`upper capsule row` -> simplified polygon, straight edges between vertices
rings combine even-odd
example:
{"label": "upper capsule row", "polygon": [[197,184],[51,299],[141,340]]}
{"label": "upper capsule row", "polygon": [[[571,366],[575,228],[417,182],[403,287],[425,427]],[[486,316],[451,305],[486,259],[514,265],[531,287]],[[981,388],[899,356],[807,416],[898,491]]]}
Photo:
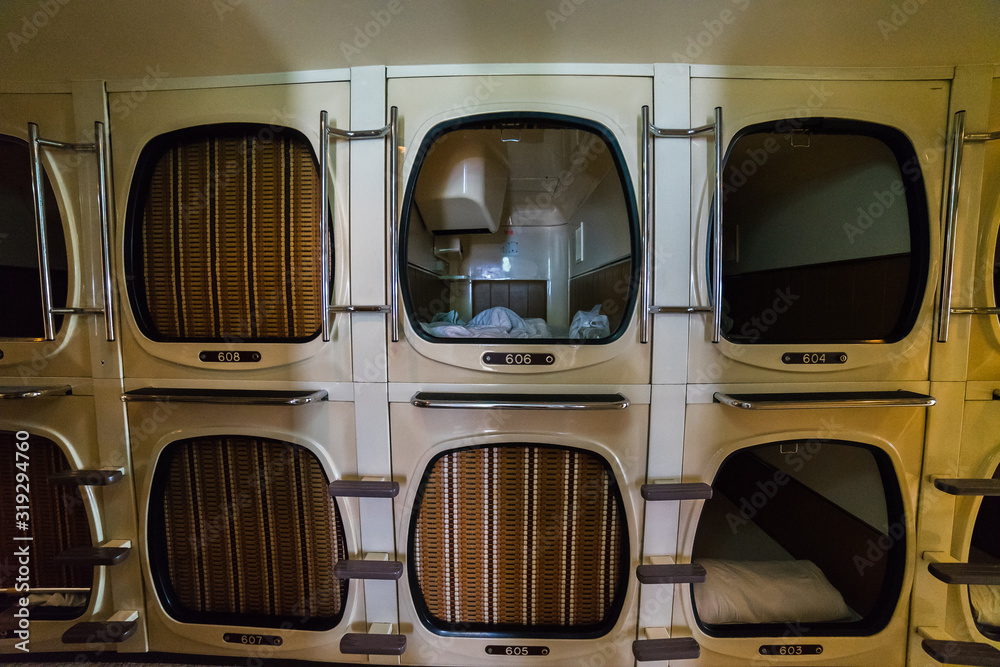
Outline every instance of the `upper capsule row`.
{"label": "upper capsule row", "polygon": [[[124,377],[276,380],[495,383],[678,383],[932,380],[931,348],[947,345],[952,313],[961,314],[957,346],[970,346],[968,378],[1000,376],[1000,335],[992,270],[997,238],[996,179],[985,178],[979,144],[961,182],[964,144],[996,138],[996,134],[969,132],[948,81],[690,79],[671,96],[657,93],[654,78],[596,76],[461,76],[387,79],[384,99],[351,107],[351,82],[226,86],[107,94],[108,111],[77,144],[72,95],[20,95],[0,113],[2,180],[6,214],[0,222],[1,373],[5,376],[87,376],[93,371],[94,338],[120,339]],[[966,379],[960,363],[941,369],[942,379]],[[351,119],[382,118],[385,126],[361,127]]]}

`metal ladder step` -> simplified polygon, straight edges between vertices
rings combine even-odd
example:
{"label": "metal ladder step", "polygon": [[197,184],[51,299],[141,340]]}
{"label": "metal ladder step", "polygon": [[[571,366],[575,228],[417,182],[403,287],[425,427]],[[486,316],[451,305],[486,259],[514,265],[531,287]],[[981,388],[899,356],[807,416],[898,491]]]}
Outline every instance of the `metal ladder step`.
{"label": "metal ladder step", "polygon": [[950,585],[970,584],[975,585],[1000,585],[1000,564],[960,563],[930,563],[927,570],[938,579]]}
{"label": "metal ladder step", "polygon": [[53,561],[61,565],[78,565],[95,567],[116,565],[126,560],[131,550],[130,546],[99,546],[95,547],[78,547],[69,549],[55,556]]}
{"label": "metal ladder step", "polygon": [[107,486],[121,481],[123,477],[123,472],[120,468],[110,469],[72,470],[59,472],[48,476],[49,483],[62,484],[75,484],[79,486]]}
{"label": "metal ladder step", "polygon": [[922,648],[932,659],[943,664],[956,665],[967,665],[977,667],[1000,667],[1000,651],[987,644],[975,642],[953,641],[934,639],[923,639]]}
{"label": "metal ladder step", "polygon": [[643,484],[640,489],[643,499],[650,502],[669,501],[711,499],[713,492],[711,485],[704,483],[656,483],[652,484]]}
{"label": "metal ladder step", "polygon": [[934,487],[946,493],[958,496],[1000,496],[1000,479],[989,478],[985,479],[977,478],[939,478],[934,480]]}
{"label": "metal ladder step", "polygon": [[379,498],[395,498],[399,491],[399,483],[394,481],[354,480],[337,480],[329,484],[328,491],[331,496],[336,497]]}
{"label": "metal ladder step", "polygon": [[642,564],[636,567],[636,576],[641,584],[684,584],[705,582],[706,570],[701,564],[691,563],[693,564]]}
{"label": "metal ladder step", "polygon": [[90,621],[77,623],[64,632],[61,639],[63,644],[121,643],[131,637],[136,631],[138,627],[138,620],[127,620]]}
{"label": "metal ladder step", "polygon": [[397,634],[346,633],[340,641],[340,650],[342,654],[361,655],[381,655],[400,656],[405,652],[406,644],[406,635]]}
{"label": "metal ladder step", "polygon": [[640,662],[655,661],[696,659],[700,657],[700,647],[694,639],[689,637],[676,638],[636,640],[632,644],[632,653],[636,660]]}
{"label": "metal ladder step", "polygon": [[398,561],[364,560],[339,560],[334,568],[334,574],[339,579],[399,580],[403,571],[403,564]]}

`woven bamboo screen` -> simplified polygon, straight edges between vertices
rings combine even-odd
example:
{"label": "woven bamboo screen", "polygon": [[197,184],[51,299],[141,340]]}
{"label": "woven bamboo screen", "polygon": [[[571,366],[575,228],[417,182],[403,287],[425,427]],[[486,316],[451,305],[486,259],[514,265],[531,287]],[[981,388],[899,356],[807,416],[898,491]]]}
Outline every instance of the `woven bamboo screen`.
{"label": "woven bamboo screen", "polygon": [[242,436],[221,436],[178,441],[166,450],[156,473],[162,482],[153,486],[163,492],[155,501],[163,529],[163,553],[156,554],[156,567],[165,570],[179,609],[194,620],[226,613],[251,625],[266,617],[339,621],[347,595],[347,581],[335,578],[333,571],[338,560],[348,558],[344,530],[336,503],[327,493],[328,480],[317,457],[303,447],[276,440]]}
{"label": "woven bamboo screen", "polygon": [[622,502],[611,471],[601,458],[586,451],[539,445],[509,445],[458,450],[437,458],[418,492],[412,531],[411,556],[417,596],[426,607],[429,623],[443,630],[538,630],[569,631],[613,624],[623,596],[629,557],[628,534]]}
{"label": "woven bamboo screen", "polygon": [[175,132],[167,143],[157,143],[147,188],[142,194],[141,227],[136,269],[140,271],[146,303],[140,305],[155,338],[167,340],[208,339],[267,340],[305,339],[315,335],[321,326],[320,285],[321,210],[319,172],[306,137],[292,130],[219,126],[193,133]]}
{"label": "woven bamboo screen", "polygon": [[[28,460],[29,492],[27,531],[18,530],[14,511],[20,511],[16,497],[24,488],[18,488],[17,473],[23,470],[16,466],[27,459],[17,457],[16,434],[11,431],[0,431],[0,589],[13,589],[19,568],[16,550],[23,545],[30,546],[29,586],[34,589],[92,588],[94,567],[77,565],[59,565],[54,562],[55,556],[74,548],[88,548],[92,546],[88,516],[79,488],[76,484],[56,484],[48,482],[50,475],[71,469],[58,444],[33,432],[29,438]],[[61,612],[51,613],[55,608],[49,608],[47,616],[75,617],[84,610],[75,604]],[[31,542],[13,540],[17,536],[31,536]]]}

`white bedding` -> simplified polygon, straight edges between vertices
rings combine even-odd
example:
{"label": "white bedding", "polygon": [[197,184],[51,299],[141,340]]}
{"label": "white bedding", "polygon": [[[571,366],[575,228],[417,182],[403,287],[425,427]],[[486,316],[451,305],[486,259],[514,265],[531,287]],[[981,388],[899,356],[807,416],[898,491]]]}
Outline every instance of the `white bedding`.
{"label": "white bedding", "polygon": [[1000,627],[1000,585],[969,585],[969,592],[976,621],[982,625]]}
{"label": "white bedding", "polygon": [[813,562],[806,560],[768,561],[739,561],[704,559],[696,561],[705,567],[707,574],[705,582],[692,585],[698,614],[702,621],[711,624],[752,623],[819,622],[848,621],[855,616],[842,597]]}
{"label": "white bedding", "polygon": [[[522,318],[513,311],[504,307],[493,307],[484,310],[475,316],[468,323],[464,322],[455,310],[435,315],[431,323],[420,323],[425,331],[436,337],[463,338],[499,338],[538,339],[553,338],[552,332],[543,318]],[[609,335],[607,317],[597,314],[601,306],[597,305],[592,311],[578,311],[574,317],[569,338],[589,339],[600,338]]]}

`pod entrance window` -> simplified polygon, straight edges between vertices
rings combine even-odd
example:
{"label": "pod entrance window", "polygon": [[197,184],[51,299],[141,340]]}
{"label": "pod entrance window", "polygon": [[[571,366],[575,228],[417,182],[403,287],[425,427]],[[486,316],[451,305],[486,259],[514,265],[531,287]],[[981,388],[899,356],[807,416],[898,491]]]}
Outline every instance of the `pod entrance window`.
{"label": "pod entrance window", "polygon": [[141,154],[130,197],[126,246],[128,285],[132,310],[144,334],[153,340],[175,342],[185,341],[304,342],[318,335],[321,319],[321,210],[318,165],[309,141],[297,130],[271,126],[228,124],[191,128],[162,135],[148,144]]}
{"label": "pod entrance window", "polygon": [[873,635],[886,625],[899,602],[907,539],[902,497],[891,461],[883,451],[861,444],[821,440],[783,442],[744,449],[727,456],[713,482],[714,496],[705,503],[696,533],[691,560],[702,563],[708,572],[705,583],[691,585],[697,621],[707,634],[720,637],[783,636],[790,623],[801,624],[807,635]]}
{"label": "pod entrance window", "polygon": [[[56,474],[69,472],[71,468],[63,452],[54,441],[33,433],[28,438],[28,459],[18,457],[18,442],[24,442],[14,431],[0,431],[0,592],[0,616],[9,620],[20,607],[20,598],[27,597],[30,620],[66,620],[80,617],[89,606],[95,568],[89,565],[58,564],[54,558],[73,549],[86,549],[92,546],[88,515],[78,485],[51,481]],[[21,565],[17,552],[22,545],[30,545],[31,558],[27,581],[17,578]],[[21,517],[14,515],[26,504],[28,513],[27,530],[17,529]],[[31,464],[26,473],[28,482],[18,478],[26,460]],[[30,541],[16,541],[16,537],[30,537]],[[11,639],[13,634],[0,634],[2,638]],[[28,498],[28,503],[22,502],[21,494]],[[6,623],[0,633],[7,633]]]}
{"label": "pod entrance window", "polygon": [[[969,563],[1000,566],[1000,533],[997,529],[1000,524],[1000,497],[988,496],[983,498],[975,523],[969,551]],[[977,627],[985,636],[994,641],[1000,641],[1000,585],[969,585],[969,596],[975,622]],[[1000,467],[992,477],[1000,480]]]}
{"label": "pod entrance window", "polygon": [[[37,238],[33,202],[34,197],[31,182],[28,143],[16,138],[0,135],[0,206],[3,212],[0,216],[0,313],[0,338],[19,338],[38,339],[44,337],[41,291],[39,277]],[[67,251],[60,211],[48,175],[43,168],[43,181],[46,210],[46,226],[53,307],[64,308],[66,304],[68,284]],[[57,331],[64,318],[58,314],[54,319]]]}
{"label": "pod entrance window", "polygon": [[165,449],[158,462],[151,489],[149,521],[150,561],[159,601],[181,622],[323,630],[332,628],[341,620],[348,593],[348,581],[334,577],[334,565],[347,556],[344,528],[336,501],[327,494],[328,479],[317,456],[303,447],[279,440],[232,435],[188,439],[173,443]]}
{"label": "pod entrance window", "polygon": [[753,125],[739,132],[728,150],[724,170],[723,259],[723,333],[729,341],[744,344],[801,344],[899,341],[912,330],[924,292],[928,262],[929,221],[920,163],[910,141],[899,130],[871,123],[824,118],[810,118]]}
{"label": "pod entrance window", "polygon": [[433,128],[421,144],[405,194],[401,218],[400,269],[404,305],[416,334],[433,342],[491,341],[605,343],[617,338],[628,326],[636,299],[638,261],[637,216],[631,184],[618,143],[607,129],[589,121],[548,114],[492,114],[446,123]]}
{"label": "pod entrance window", "polygon": [[417,492],[408,544],[411,595],[426,627],[440,634],[486,634],[499,636],[588,638],[603,635],[613,627],[622,608],[629,567],[628,529],[621,494],[610,468],[600,456],[582,450],[543,445],[521,444],[456,450],[441,455],[431,462]]}

